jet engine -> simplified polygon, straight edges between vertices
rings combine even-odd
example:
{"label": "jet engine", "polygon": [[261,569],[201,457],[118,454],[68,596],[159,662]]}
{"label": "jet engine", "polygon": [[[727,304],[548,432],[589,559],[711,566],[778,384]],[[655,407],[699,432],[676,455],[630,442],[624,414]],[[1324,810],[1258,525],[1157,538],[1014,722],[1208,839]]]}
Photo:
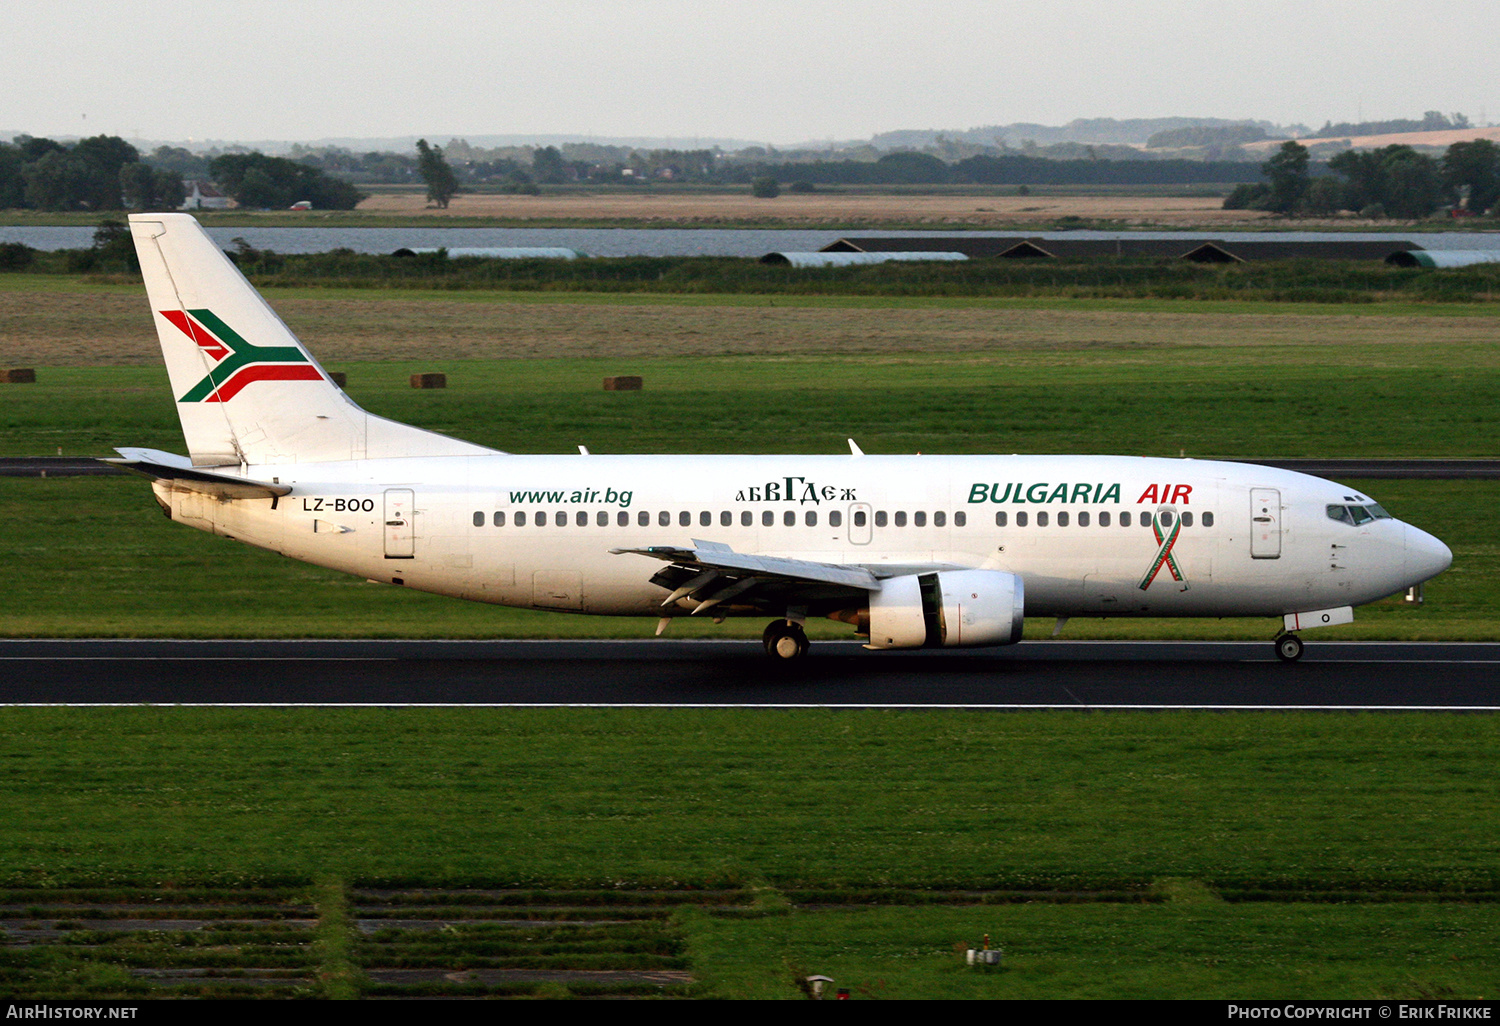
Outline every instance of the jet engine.
{"label": "jet engine", "polygon": [[868,648],[965,647],[1006,645],[1020,641],[1024,618],[1024,585],[1019,575],[991,569],[934,572],[883,579],[881,590],[870,592]]}

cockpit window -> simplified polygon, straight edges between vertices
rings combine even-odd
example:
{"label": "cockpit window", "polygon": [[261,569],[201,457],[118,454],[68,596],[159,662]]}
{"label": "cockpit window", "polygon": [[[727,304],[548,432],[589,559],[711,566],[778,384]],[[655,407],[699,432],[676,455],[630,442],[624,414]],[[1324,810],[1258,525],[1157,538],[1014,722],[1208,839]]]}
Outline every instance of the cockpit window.
{"label": "cockpit window", "polygon": [[1353,526],[1359,526],[1378,519],[1393,519],[1390,514],[1377,504],[1372,504],[1368,507],[1355,505],[1348,506],[1330,504],[1325,507],[1329,518]]}

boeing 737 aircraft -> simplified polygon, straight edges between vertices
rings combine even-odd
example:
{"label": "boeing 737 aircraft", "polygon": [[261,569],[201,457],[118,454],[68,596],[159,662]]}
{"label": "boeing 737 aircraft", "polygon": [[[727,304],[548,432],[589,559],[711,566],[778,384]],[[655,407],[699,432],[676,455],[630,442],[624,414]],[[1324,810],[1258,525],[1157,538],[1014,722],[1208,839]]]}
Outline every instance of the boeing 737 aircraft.
{"label": "boeing 737 aircraft", "polygon": [[153,492],[166,514],[183,524],[376,581],[489,603],[594,614],[659,616],[658,635],[675,616],[772,617],[763,639],[768,655],[793,660],[807,654],[806,617],[845,621],[873,649],[995,646],[1019,641],[1024,617],[1280,617],[1275,650],[1286,661],[1301,657],[1299,630],[1351,622],[1354,607],[1426,581],[1451,565],[1450,549],[1353,489],[1298,473],[1236,463],[1115,456],[884,456],[863,454],[808,456],[543,456],[508,454],[371,415],[344,394],[191,216],[181,214],[141,214],[129,218],[189,455],[119,448],[121,465],[153,478]]}

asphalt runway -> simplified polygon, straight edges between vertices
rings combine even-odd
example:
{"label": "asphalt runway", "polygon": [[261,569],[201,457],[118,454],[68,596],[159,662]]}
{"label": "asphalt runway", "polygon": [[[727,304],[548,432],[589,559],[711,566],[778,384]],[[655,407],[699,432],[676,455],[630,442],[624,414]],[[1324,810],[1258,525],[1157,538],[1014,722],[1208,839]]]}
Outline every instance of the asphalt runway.
{"label": "asphalt runway", "polygon": [[1306,635],[1306,655],[1295,665],[1277,660],[1269,642],[1029,642],[1002,649],[870,653],[854,643],[816,642],[808,659],[794,666],[766,659],[755,642],[650,640],[632,641],[292,641],[34,640],[0,641],[0,705],[177,704],[243,706],[555,706],[1065,709],[1137,709],[1500,710],[1500,643],[1322,643]]}

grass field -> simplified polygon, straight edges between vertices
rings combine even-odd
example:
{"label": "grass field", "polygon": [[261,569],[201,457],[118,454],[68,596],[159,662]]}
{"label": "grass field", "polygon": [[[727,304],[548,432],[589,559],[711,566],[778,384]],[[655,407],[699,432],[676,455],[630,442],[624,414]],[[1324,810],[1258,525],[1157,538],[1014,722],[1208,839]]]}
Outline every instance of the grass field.
{"label": "grass field", "polygon": [[[680,967],[692,981],[618,992],[798,998],[797,977],[824,972],[859,997],[1493,998],[1500,986],[1495,717],[1403,715],[1107,715],[764,711],[10,709],[0,710],[0,902],[25,910],[0,947],[0,990],[5,996],[587,994],[593,984],[496,983],[508,965]],[[1339,307],[1133,303],[582,296],[565,302],[502,295],[290,290],[271,299],[363,405],[385,415],[518,452],[840,452],[851,433],[870,452],[1093,451],[1196,456],[1496,456],[1499,376],[1489,305]],[[646,635],[650,624],[504,610],[365,584],[166,522],[140,480],[0,479],[8,585],[0,626],[6,636],[217,636],[449,636]],[[126,286],[35,286],[0,275],[0,364],[38,366],[37,385],[0,386],[0,454],[104,454],[114,444],[183,448],[138,291]],[[1425,607],[1378,602],[1330,637],[1496,639],[1500,483],[1349,482],[1452,545],[1455,566],[1428,586]],[[1271,622],[1072,622],[1066,636],[1269,637]],[[144,906],[225,923],[218,932],[124,924]],[[961,953],[987,933],[1007,954],[1003,972],[965,971]],[[653,924],[591,937],[531,920],[639,919]],[[427,917],[434,931],[356,927],[379,915]],[[600,376],[644,373],[644,393],[602,393]],[[445,370],[448,390],[411,391],[407,374]],[[436,983],[391,983],[416,967],[440,971]],[[518,905],[513,932],[479,920]]]}
{"label": "grass field", "polygon": [[[0,882],[40,920],[59,918],[58,903],[90,898],[98,909],[133,899],[170,905],[233,901],[249,885],[297,890],[323,921],[348,917],[342,886],[429,892],[401,917],[467,918],[474,904],[544,905],[551,891],[552,918],[586,918],[556,908],[655,904],[677,909],[667,926],[704,996],[796,997],[795,977],[821,971],[864,997],[1493,997],[1498,977],[1496,720],[1492,717],[1146,714],[1134,715],[568,710],[119,710],[0,710]],[[49,970],[36,950],[1,949],[0,966],[50,985],[81,964],[266,966],[266,956],[184,942],[134,956],[81,932]],[[362,941],[342,948],[355,991],[382,965],[484,966],[486,931],[461,926],[444,950],[398,952]],[[987,934],[1007,952],[1007,970],[988,976],[962,970],[962,950]],[[270,965],[302,965],[326,956],[286,953]]]}

